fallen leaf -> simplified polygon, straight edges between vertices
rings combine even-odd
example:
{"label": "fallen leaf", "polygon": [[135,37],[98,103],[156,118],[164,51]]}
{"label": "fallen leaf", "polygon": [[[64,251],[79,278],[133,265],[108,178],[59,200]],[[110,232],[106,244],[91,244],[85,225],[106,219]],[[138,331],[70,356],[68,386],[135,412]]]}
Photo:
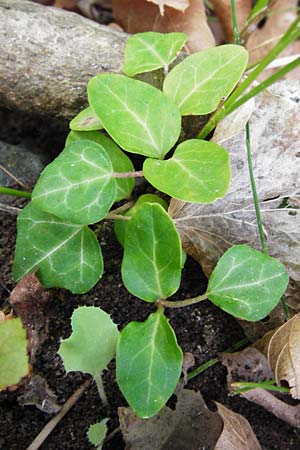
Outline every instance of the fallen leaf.
{"label": "fallen leaf", "polygon": [[164,15],[164,10],[165,6],[168,6],[175,9],[176,10],[180,10],[178,11],[184,12],[189,5],[189,0],[148,0],[146,1],[151,2],[159,6],[160,14],[163,15]]}
{"label": "fallen leaf", "polygon": [[220,415],[224,423],[224,427],[222,433],[215,446],[215,450],[261,450],[261,447],[248,421],[243,416],[232,411],[227,408],[220,403],[216,402],[218,412]]}
{"label": "fallen leaf", "polygon": [[[300,192],[300,157],[299,148],[300,144],[299,107],[295,101],[264,92],[255,99],[255,111],[250,118],[251,146],[254,170],[263,224],[266,232],[269,252],[271,256],[279,258],[286,268],[291,278],[300,281],[300,232],[299,209],[288,207],[278,208],[287,196],[298,197]],[[221,144],[228,150],[231,160],[232,179],[227,196],[209,205],[186,203],[175,200],[171,201],[169,212],[181,236],[184,249],[200,263],[206,275],[209,276],[213,268],[222,254],[231,246],[235,244],[246,243],[260,249],[260,242],[257,230],[256,218],[248,172],[246,148],[244,130],[237,135]]]}
{"label": "fallen leaf", "polygon": [[112,0],[113,9],[113,13],[116,20],[127,33],[136,33],[145,31],[170,32],[183,32],[190,36],[184,48],[191,53],[215,46],[214,38],[207,22],[203,0],[190,0],[189,5],[183,13],[167,6],[165,8],[164,16],[161,16],[157,6],[144,0]]}
{"label": "fallen leaf", "polygon": [[300,314],[298,314],[293,317],[276,331],[270,340],[268,350],[268,355],[269,363],[275,374],[276,382],[279,386],[282,380],[287,381],[291,389],[290,392],[293,397],[299,399],[300,397],[300,354],[299,350],[300,334]]}
{"label": "fallen leaf", "polygon": [[29,380],[24,389],[24,392],[18,397],[18,401],[19,405],[24,406],[31,405],[35,406],[40,410],[45,413],[50,414],[56,414],[60,410],[60,406],[57,403],[57,397],[54,393],[49,387],[47,382],[44,378],[39,375],[33,375]]}
{"label": "fallen leaf", "polygon": [[24,327],[26,329],[29,342],[29,351],[31,364],[34,362],[36,353],[48,336],[48,319],[45,313],[45,309],[50,299],[50,294],[41,284],[34,273],[25,275],[19,282],[13,290],[10,296],[9,301],[17,315],[21,320]]}
{"label": "fallen leaf", "polygon": [[155,417],[146,420],[138,419],[129,408],[118,408],[121,430],[128,450],[181,450],[185,448],[192,450],[198,450],[202,448],[206,450],[259,450],[260,447],[247,420],[238,414],[234,413],[218,403],[218,413],[210,411],[206,406],[200,393],[185,389],[181,386],[177,394],[176,410],[172,410],[166,406]]}
{"label": "fallen leaf", "polygon": [[[222,25],[227,38],[227,41],[232,42],[233,40],[233,30],[231,12],[231,0],[212,0],[211,2],[214,7],[214,10],[220,21]],[[252,6],[252,0],[236,0],[236,10],[239,30],[241,30],[251,10]]]}

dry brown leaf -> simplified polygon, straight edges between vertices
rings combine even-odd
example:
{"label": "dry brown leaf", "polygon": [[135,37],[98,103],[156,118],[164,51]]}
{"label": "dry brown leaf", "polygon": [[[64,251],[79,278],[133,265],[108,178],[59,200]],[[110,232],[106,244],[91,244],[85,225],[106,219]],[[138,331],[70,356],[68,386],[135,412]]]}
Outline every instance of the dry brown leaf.
{"label": "dry brown leaf", "polygon": [[225,353],[221,355],[221,362],[227,369],[227,381],[228,389],[232,390],[231,386],[233,382],[238,382],[242,381],[247,382],[259,382],[274,378],[274,374],[270,368],[267,357],[254,347],[248,347],[242,351],[233,353]]}
{"label": "dry brown leaf", "polygon": [[164,16],[161,15],[157,6],[144,0],[112,0],[113,9],[113,13],[116,20],[127,33],[134,33],[147,31],[168,32],[185,32],[189,37],[188,41],[185,47],[187,51],[194,52],[213,47],[215,43],[212,33],[208,25],[203,0],[190,0],[190,6],[183,12],[177,11],[170,7],[166,6]]}
{"label": "dry brown leaf", "polygon": [[279,386],[282,380],[287,381],[291,390],[290,390],[292,397],[299,399],[300,397],[300,318],[300,314],[297,314],[286,323],[279,328],[274,334],[270,340],[268,350],[268,355],[269,363],[275,374],[276,382]]}
{"label": "dry brown leaf", "polygon": [[18,401],[19,405],[23,406],[32,405],[37,407],[38,409],[47,414],[56,414],[61,408],[57,403],[57,397],[55,393],[50,389],[48,383],[44,378],[39,375],[33,375],[28,381],[23,390],[22,395],[18,396]]}
{"label": "dry brown leaf", "polygon": [[248,421],[242,416],[230,410],[223,405],[216,402],[218,412],[222,418],[224,423],[224,427],[221,435],[216,445],[215,450],[261,450],[261,447]]}
{"label": "dry brown leaf", "polygon": [[146,0],[153,3],[159,6],[161,16],[162,15],[164,15],[164,10],[166,6],[168,6],[176,10],[178,10],[182,12],[184,12],[189,5],[189,0]]}
{"label": "dry brown leaf", "polygon": [[[214,10],[220,21],[222,25],[228,41],[233,41],[233,32],[231,12],[231,0],[211,0],[214,7]],[[252,0],[236,0],[236,8],[239,30],[241,30],[251,10],[252,6]]]}
{"label": "dry brown leaf", "polygon": [[26,274],[19,282],[13,290],[10,296],[9,301],[17,315],[21,320],[25,329],[26,329],[29,342],[30,361],[33,363],[35,358],[35,354],[47,337],[48,333],[48,321],[47,316],[45,313],[45,307],[50,299],[50,295],[40,283],[35,274]]}
{"label": "dry brown leaf", "polygon": [[[290,276],[295,280],[300,280],[300,231],[299,210],[295,208],[278,208],[284,198],[291,196],[296,197],[300,195],[300,152],[299,104],[289,99],[266,92],[255,98],[255,110],[250,119],[252,157],[263,223],[266,231],[269,251],[272,256],[277,257],[284,263]],[[228,194],[223,198],[210,205],[195,204],[172,200],[169,211],[180,234],[185,250],[201,264],[205,273],[209,276],[217,261],[228,248],[235,244],[246,243],[259,249],[260,245],[250,183],[249,179],[244,131],[221,144],[228,150],[231,159],[232,179]]]}

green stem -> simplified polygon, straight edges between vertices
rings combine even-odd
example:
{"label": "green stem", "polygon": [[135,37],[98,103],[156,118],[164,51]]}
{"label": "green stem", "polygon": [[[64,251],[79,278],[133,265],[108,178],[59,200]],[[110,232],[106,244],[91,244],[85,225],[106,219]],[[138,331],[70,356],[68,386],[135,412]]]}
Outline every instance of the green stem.
{"label": "green stem", "polygon": [[240,38],[239,34],[237,17],[236,10],[236,5],[235,0],[231,0],[231,13],[232,17],[233,31],[234,41],[236,45],[240,45]]}
{"label": "green stem", "polygon": [[[189,380],[195,377],[203,372],[210,367],[218,363],[219,361],[220,363],[219,358],[214,358],[204,363],[197,368],[192,371],[188,374],[188,380]],[[250,342],[247,338],[243,338],[243,339],[235,343],[234,345],[227,349],[223,352],[221,353],[231,353],[239,349],[248,343]]]}
{"label": "green stem", "polygon": [[19,190],[11,188],[0,186],[0,194],[2,194],[14,196],[19,197],[31,199],[31,193],[24,191]]}
{"label": "green stem", "polygon": [[104,388],[103,383],[102,376],[101,372],[99,375],[95,376],[94,377],[97,387],[99,395],[101,399],[104,406],[108,406],[108,402]]}
{"label": "green stem", "polygon": [[207,299],[207,293],[204,294],[193,298],[186,299],[181,301],[176,301],[160,300],[156,303],[159,305],[170,308],[179,308],[189,306],[200,302]]}
{"label": "green stem", "polygon": [[260,388],[272,391],[287,393],[289,393],[290,389],[286,387],[281,387],[270,383],[275,383],[275,380],[266,380],[268,381],[258,382],[237,382],[231,383],[231,387],[235,387],[240,388],[230,393],[232,394],[230,395],[234,395],[242,393],[256,388]]}

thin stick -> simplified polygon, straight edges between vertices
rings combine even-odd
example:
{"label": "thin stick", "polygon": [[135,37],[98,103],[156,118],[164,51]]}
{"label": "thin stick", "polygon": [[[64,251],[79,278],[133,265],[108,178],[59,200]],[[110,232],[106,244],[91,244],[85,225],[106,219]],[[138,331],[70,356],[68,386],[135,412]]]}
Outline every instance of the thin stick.
{"label": "thin stick", "polygon": [[132,178],[143,177],[143,171],[133,171],[129,172],[114,172],[112,173],[112,177],[117,178]]}
{"label": "thin stick", "polygon": [[30,191],[30,188],[24,183],[20,180],[14,175],[6,168],[1,164],[0,165],[0,170],[1,170],[6,174],[18,184],[23,188],[26,190]]}
{"label": "thin stick", "polygon": [[105,442],[109,441],[114,438],[115,435],[121,432],[121,429],[119,425],[118,427],[113,430],[105,439]]}
{"label": "thin stick", "polygon": [[189,306],[200,302],[207,299],[207,293],[204,294],[193,298],[186,299],[181,301],[176,301],[160,300],[156,303],[159,305],[164,307],[173,308],[177,308]]}
{"label": "thin stick", "polygon": [[6,212],[8,212],[12,214],[17,215],[22,211],[22,209],[15,207],[10,206],[2,203],[0,203],[0,210]]}
{"label": "thin stick", "polygon": [[37,436],[27,449],[28,450],[38,450],[60,421],[74,405],[79,399],[90,385],[92,380],[86,380],[69,398],[65,403],[61,409],[58,414],[51,419]]}

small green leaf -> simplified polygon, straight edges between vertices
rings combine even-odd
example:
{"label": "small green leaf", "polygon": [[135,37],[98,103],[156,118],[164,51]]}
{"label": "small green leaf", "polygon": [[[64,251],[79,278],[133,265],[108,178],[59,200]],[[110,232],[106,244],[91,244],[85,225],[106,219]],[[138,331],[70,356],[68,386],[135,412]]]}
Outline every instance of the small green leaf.
{"label": "small green leaf", "polygon": [[99,117],[106,130],[120,147],[130,152],[156,158],[162,158],[171,149],[178,139],[181,128],[181,117],[178,109],[162,92],[146,83],[116,74],[100,74],[90,80],[88,86],[89,101],[93,109]]}
{"label": "small green leaf", "polygon": [[[144,194],[139,197],[133,207],[124,213],[124,215],[131,217],[134,215],[138,207],[145,203],[158,203],[166,210],[169,208],[166,202],[158,196],[153,194]],[[120,244],[124,247],[125,234],[128,223],[128,221],[118,219],[120,220],[115,220],[114,224],[114,228],[115,234]]]}
{"label": "small green leaf", "polygon": [[[134,171],[134,167],[131,161],[125,153],[115,144],[113,140],[105,136],[101,133],[96,131],[85,132],[75,131],[71,131],[68,136],[66,141],[66,145],[79,140],[90,140],[99,144],[104,148],[109,158],[113,168],[113,172],[127,172]],[[116,202],[125,199],[129,198],[133,189],[134,189],[135,183],[134,179],[129,177],[123,179],[119,178],[115,179],[117,186],[117,193]]]}
{"label": "small green leaf", "polygon": [[145,203],[136,210],[134,215],[130,220],[127,226],[124,247],[124,255],[122,263],[122,275],[123,283],[130,293],[148,302],[154,302],[160,299],[164,299],[175,293],[179,288],[181,277],[182,251],[180,238],[172,220],[162,206],[156,203]]}
{"label": "small green leaf", "polygon": [[31,202],[18,216],[18,230],[13,271],[15,279],[19,280],[24,275],[38,269],[37,275],[42,284],[46,287],[60,287],[68,289],[75,294],[81,294],[87,292],[97,283],[103,272],[103,263],[101,250],[95,235],[87,226],[81,226],[67,223],[50,214],[35,208]]}
{"label": "small green leaf", "polygon": [[12,319],[7,319],[0,323],[0,343],[1,341],[0,350],[0,390],[4,389],[12,385],[18,384],[24,376],[28,374],[30,369],[29,365],[29,361],[27,348],[28,344],[25,331],[19,318],[10,318]]}
{"label": "small green leaf", "polygon": [[193,139],[184,142],[178,146],[173,156],[169,160],[161,161],[150,159],[146,159],[143,166],[144,177],[155,187],[161,191],[177,199],[189,202],[204,203],[211,203],[225,195],[228,189],[230,181],[230,173],[229,156],[226,150],[218,145],[211,142],[203,141],[197,139]]}
{"label": "small green leaf", "polygon": [[256,321],[260,320],[269,314],[275,307],[284,293],[288,283],[288,276],[283,265],[278,260],[245,245],[238,245],[229,249],[220,259],[209,280],[207,291],[208,298],[216,305],[225,311],[237,317],[250,321]]}
{"label": "small green leaf", "polygon": [[131,322],[122,330],[117,348],[116,362],[117,380],[119,387],[133,411],[138,417],[147,418],[154,416],[165,404],[172,394],[179,380],[182,366],[183,358],[182,352],[177,343],[175,333],[160,308],[154,313],[143,323],[135,322]]}
{"label": "small green leaf", "polygon": [[116,325],[107,313],[99,308],[91,306],[89,307],[84,306],[76,309],[72,314],[71,323],[73,331],[71,337],[61,341],[58,353],[63,360],[64,365],[66,372],[74,371],[78,371],[91,374],[96,380],[115,355],[117,343],[119,338],[119,332]]}
{"label": "small green leaf", "polygon": [[97,447],[97,450],[101,450],[102,449],[102,445],[106,436],[107,432],[107,428],[106,424],[109,419],[105,418],[100,422],[90,425],[89,429],[87,433],[88,438],[91,444]]}
{"label": "small green leaf", "polygon": [[228,96],[240,79],[247,65],[248,59],[248,52],[242,47],[237,45],[229,44],[207,49],[189,56],[184,60],[172,69],[165,79],[163,89],[164,93],[179,107],[182,115],[204,115],[212,112],[217,108],[223,97]]}
{"label": "small green leaf", "polygon": [[116,199],[117,191],[117,184],[112,176],[113,168],[109,159],[103,147],[91,141],[87,141],[79,140],[65,148],[63,152],[51,163],[44,169],[32,193],[32,202],[39,208],[69,222],[80,224],[91,224],[101,220],[107,213]]}
{"label": "small green leaf", "polygon": [[71,130],[78,131],[88,131],[99,130],[103,129],[103,125],[98,117],[93,111],[91,107],[87,107],[74,117],[71,121],[69,125]]}
{"label": "small green leaf", "polygon": [[187,35],[184,33],[168,33],[164,34],[155,32],[145,32],[143,33],[137,33],[131,36],[127,41],[125,51],[125,61],[122,70],[126,75],[131,76],[141,73],[154,70],[160,68],[167,68],[170,63],[174,60],[187,39]]}

